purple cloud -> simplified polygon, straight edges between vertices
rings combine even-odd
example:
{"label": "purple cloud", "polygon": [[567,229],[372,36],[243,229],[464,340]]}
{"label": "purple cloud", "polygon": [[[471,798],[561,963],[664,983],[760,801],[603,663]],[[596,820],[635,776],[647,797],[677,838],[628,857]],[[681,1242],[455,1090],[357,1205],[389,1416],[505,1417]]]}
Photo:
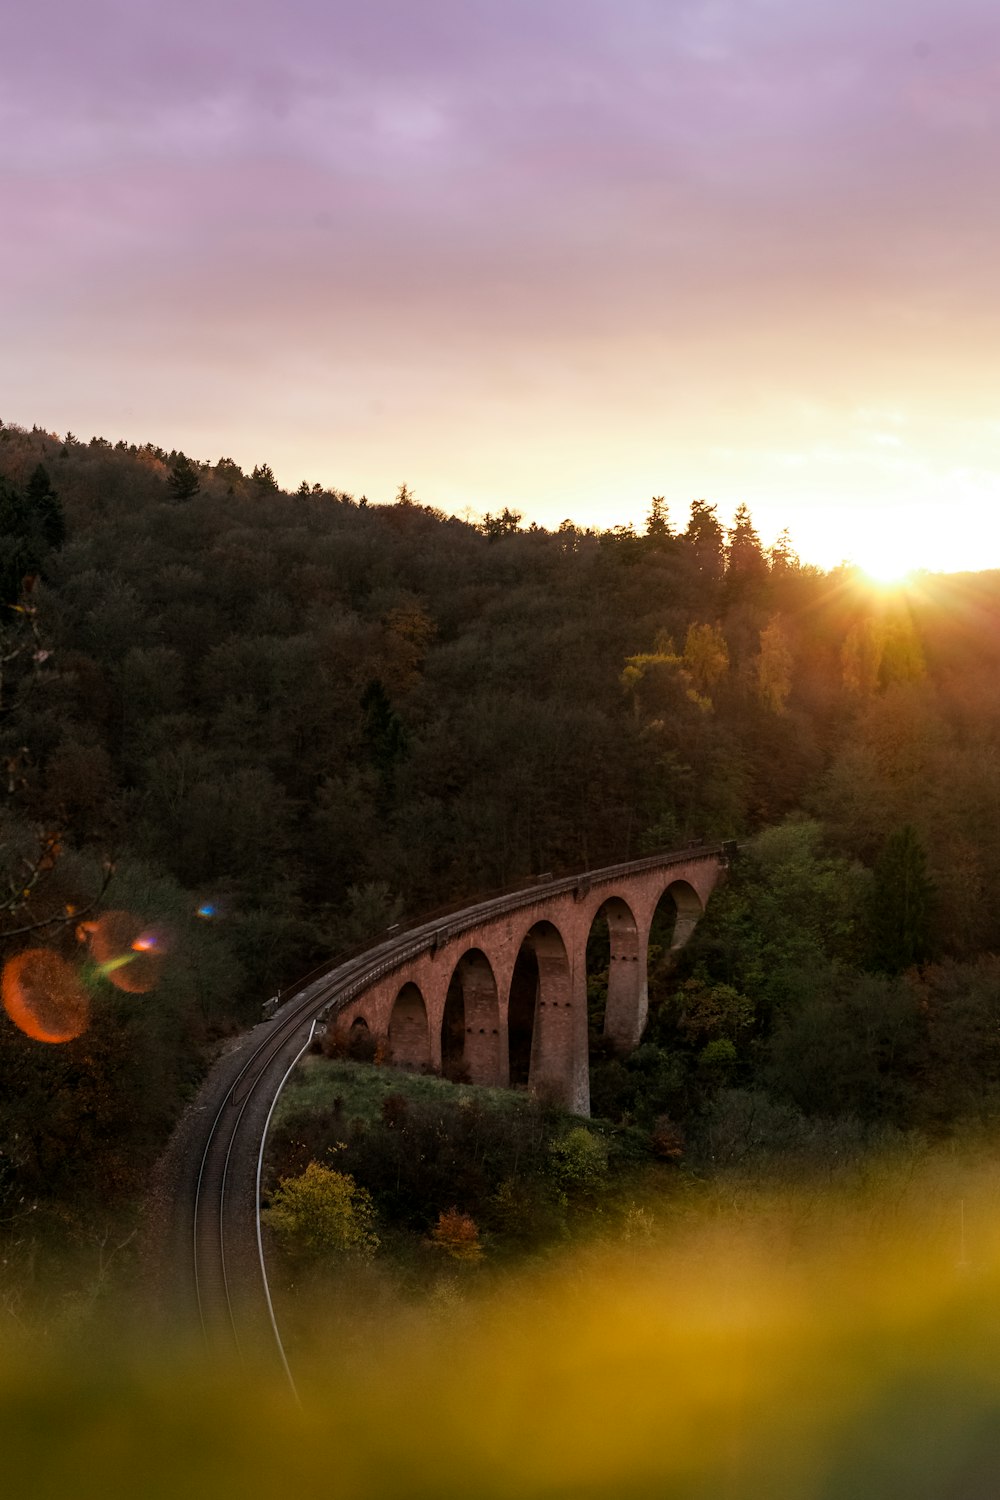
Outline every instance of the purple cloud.
{"label": "purple cloud", "polygon": [[[738,431],[752,409],[765,446],[794,418],[791,391],[809,408],[930,400],[935,382],[980,381],[993,338],[1000,85],[1000,13],[984,0],[913,0],[881,7],[786,0],[622,0],[367,1],[364,6],[291,0],[71,4],[42,0],[7,17],[0,69],[0,125],[8,149],[0,171],[7,231],[0,246],[10,380],[0,386],[0,415],[48,422],[81,406],[110,434],[153,431],[195,446],[193,407],[233,450],[253,412],[313,411],[318,386],[342,431],[366,412],[348,467],[360,472],[366,445],[423,453],[437,493],[466,484],[448,473],[454,413],[483,439],[492,411],[542,443],[531,413],[543,404],[562,443],[575,410],[586,435],[602,413],[631,453],[650,436],[645,391],[658,392],[665,465],[686,474],[700,456],[710,488],[715,423]],[[318,455],[323,421],[316,414],[276,431],[273,448]],[[194,406],[172,397],[170,380],[186,363],[206,381]],[[420,440],[393,393],[396,381],[423,388]],[[389,432],[376,415],[388,402],[400,416]]]}

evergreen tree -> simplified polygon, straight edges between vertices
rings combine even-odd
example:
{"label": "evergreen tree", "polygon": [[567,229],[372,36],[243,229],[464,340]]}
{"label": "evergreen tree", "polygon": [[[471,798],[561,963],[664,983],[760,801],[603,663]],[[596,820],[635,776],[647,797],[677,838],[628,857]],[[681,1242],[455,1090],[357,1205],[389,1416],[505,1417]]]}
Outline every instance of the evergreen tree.
{"label": "evergreen tree", "polygon": [[767,575],[767,562],[747,504],[741,504],[735,512],[733,524],[728,533],[727,560],[727,575],[729,579],[750,582],[761,579]]}
{"label": "evergreen tree", "polygon": [[258,495],[262,495],[272,492],[276,492],[279,488],[277,481],[270,466],[265,463],[254,468],[250,477]]}
{"label": "evergreen tree", "polygon": [[369,683],[361,698],[365,741],[377,768],[383,777],[391,777],[396,762],[406,751],[407,737],[404,725],[392,707],[389,697],[381,680],[376,678]]}
{"label": "evergreen tree", "polygon": [[671,537],[673,533],[670,523],[667,504],[664,495],[652,496],[650,511],[646,520],[645,535],[650,538],[663,539]]}
{"label": "evergreen tree", "polygon": [[38,571],[44,546],[40,528],[33,525],[31,509],[24,493],[0,477],[0,604],[15,605],[21,593],[25,578]]}
{"label": "evergreen tree", "polygon": [[200,479],[197,471],[182,451],[176,457],[167,480],[168,487],[173,498],[179,502],[189,500],[200,491]]}
{"label": "evergreen tree", "polygon": [[786,526],[768,552],[768,559],[772,574],[779,575],[797,571],[801,568],[801,563],[792,541],[788,528]]}
{"label": "evergreen tree", "polygon": [[690,518],[683,539],[691,554],[697,571],[703,581],[714,582],[722,578],[725,563],[723,541],[723,529],[717,515],[717,507],[702,499],[694,499],[691,504]]}
{"label": "evergreen tree", "polygon": [[521,526],[522,516],[520,512],[504,507],[503,511],[497,515],[487,512],[484,516],[479,528],[487,539],[491,541],[496,541],[503,537],[518,532]]}
{"label": "evergreen tree", "polygon": [[64,515],[56,493],[52,488],[49,476],[43,465],[39,463],[30,476],[26,490],[27,504],[33,526],[39,530],[47,548],[59,548],[65,540],[66,529]]}
{"label": "evergreen tree", "polygon": [[888,974],[896,974],[927,959],[931,951],[931,933],[930,920],[934,888],[927,874],[925,853],[918,834],[912,825],[905,825],[889,836],[875,865],[870,919],[872,968]]}

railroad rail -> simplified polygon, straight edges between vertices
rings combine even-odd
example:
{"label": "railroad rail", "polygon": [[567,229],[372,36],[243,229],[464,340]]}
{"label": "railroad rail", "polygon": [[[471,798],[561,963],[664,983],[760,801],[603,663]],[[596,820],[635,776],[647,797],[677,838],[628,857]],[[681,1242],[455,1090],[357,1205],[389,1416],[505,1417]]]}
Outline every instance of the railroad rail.
{"label": "railroad rail", "polygon": [[412,960],[482,922],[539,902],[540,896],[588,890],[593,884],[714,855],[726,860],[734,851],[735,845],[704,845],[565,876],[544,876],[529,884],[445,913],[436,913],[404,931],[395,929],[361,953],[339,958],[284,992],[260,1039],[251,1037],[224,1075],[224,1093],[215,1092],[216,1104],[202,1144],[193,1197],[192,1234],[194,1293],[202,1332],[210,1352],[222,1358],[273,1358],[275,1345],[294,1392],[294,1386],[271,1305],[259,1223],[260,1176],[267,1129],[283,1085],[310,1042],[318,1022],[330,1016],[373,983]]}

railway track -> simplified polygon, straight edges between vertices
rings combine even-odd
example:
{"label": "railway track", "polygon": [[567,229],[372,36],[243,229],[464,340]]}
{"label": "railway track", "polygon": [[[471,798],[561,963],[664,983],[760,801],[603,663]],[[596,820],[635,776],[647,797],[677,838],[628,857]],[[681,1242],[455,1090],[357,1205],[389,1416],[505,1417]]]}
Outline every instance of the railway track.
{"label": "railway track", "polygon": [[281,1088],[311,1040],[319,1018],[333,1015],[360,991],[428,949],[484,920],[538,902],[540,894],[551,895],[617,876],[716,852],[702,846],[565,877],[542,877],[533,884],[434,917],[312,975],[287,993],[269,1022],[250,1033],[238,1053],[219,1064],[205,1103],[194,1126],[183,1158],[194,1179],[190,1199],[190,1248],[194,1298],[203,1336],[212,1357],[273,1364],[276,1352],[294,1392],[294,1385],[271,1306],[259,1222],[260,1180],[266,1132]]}

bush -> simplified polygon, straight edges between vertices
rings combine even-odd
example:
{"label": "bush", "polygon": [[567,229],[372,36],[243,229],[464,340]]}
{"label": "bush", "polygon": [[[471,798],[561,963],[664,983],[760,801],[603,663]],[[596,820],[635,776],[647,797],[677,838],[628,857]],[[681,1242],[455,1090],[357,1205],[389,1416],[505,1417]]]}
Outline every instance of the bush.
{"label": "bush", "polygon": [[561,1190],[570,1198],[577,1196],[593,1196],[607,1184],[608,1153],[606,1143],[582,1126],[570,1130],[567,1135],[551,1143],[549,1150],[552,1172]]}
{"label": "bush", "polygon": [[483,1251],[479,1238],[478,1228],[470,1215],[462,1213],[454,1207],[439,1214],[438,1222],[430,1234],[431,1242],[455,1260],[467,1263],[473,1263],[482,1259]]}
{"label": "bush", "polygon": [[362,1258],[369,1258],[379,1247],[374,1207],[369,1192],[358,1186],[350,1175],[331,1170],[312,1160],[300,1177],[281,1179],[270,1205],[260,1216],[291,1253],[310,1258],[318,1258],[327,1254],[348,1252]]}

